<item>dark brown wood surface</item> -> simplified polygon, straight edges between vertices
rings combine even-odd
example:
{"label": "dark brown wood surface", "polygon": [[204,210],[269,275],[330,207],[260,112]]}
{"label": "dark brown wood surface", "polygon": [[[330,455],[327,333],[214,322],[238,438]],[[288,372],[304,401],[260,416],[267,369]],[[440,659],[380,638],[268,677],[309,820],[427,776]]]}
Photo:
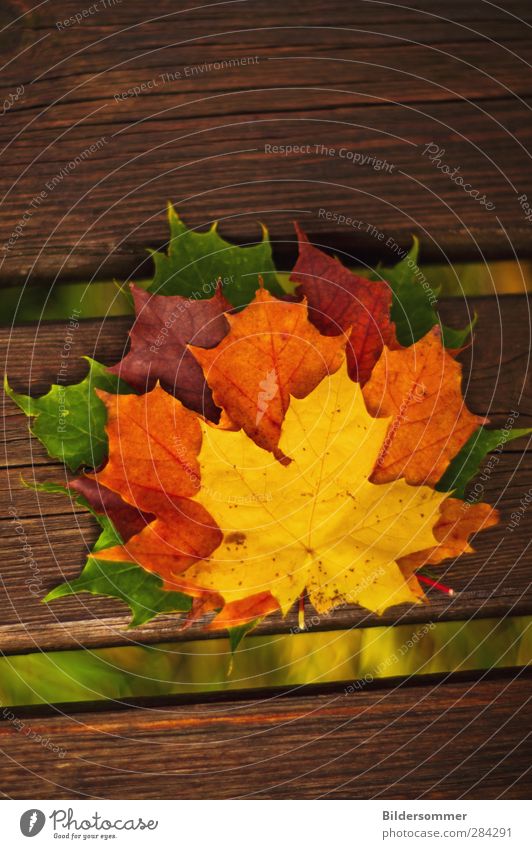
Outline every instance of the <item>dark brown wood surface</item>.
{"label": "dark brown wood surface", "polygon": [[[73,510],[63,497],[35,493],[23,487],[19,478],[65,482],[65,472],[59,464],[51,462],[39,442],[29,436],[27,419],[8,398],[5,403],[5,455],[1,461],[6,473],[1,494],[4,533],[0,551],[0,649],[7,653],[85,646],[95,646],[196,638],[203,624],[181,633],[179,616],[164,616],[128,633],[126,609],[120,602],[83,595],[43,606],[41,599],[47,590],[66,579],[77,575],[97,534],[96,523],[85,511]],[[441,578],[458,592],[454,599],[432,591],[430,606],[395,607],[379,618],[357,607],[344,608],[329,618],[322,618],[316,628],[327,629],[368,625],[532,613],[530,517],[526,512],[514,531],[507,529],[512,513],[532,487],[532,456],[524,438],[498,453],[484,482],[484,499],[502,510],[500,526],[480,534],[474,542],[476,553],[447,563]],[[511,414],[516,427],[532,426],[528,301],[523,297],[473,299],[466,304],[455,301],[440,304],[444,319],[459,326],[471,311],[479,314],[478,331],[470,348],[461,355],[468,406],[475,412],[489,416],[492,426],[505,427]],[[7,349],[5,369],[16,391],[42,393],[55,381],[67,324],[45,323],[40,325],[0,330],[0,339]],[[68,383],[82,377],[87,366],[76,357],[86,352],[108,364],[118,361],[127,342],[128,318],[82,322],[75,335],[69,362]],[[32,574],[21,560],[21,526],[39,570],[37,592],[31,592]],[[294,618],[271,617],[260,627],[266,632],[289,630],[295,625]],[[14,507],[20,526],[5,512],[10,505]]]}
{"label": "dark brown wood surface", "polygon": [[153,798],[157,799],[194,798],[355,798],[414,799],[530,798],[530,735],[532,731],[530,675],[517,671],[491,680],[450,681],[361,689],[346,695],[343,689],[319,695],[271,695],[252,700],[81,713],[59,712],[52,717],[30,718],[23,715],[18,727],[9,717],[0,723],[0,793],[10,798]]}
{"label": "dark brown wood surface", "polygon": [[[476,259],[532,256],[531,228],[520,195],[531,201],[532,7],[524,0],[504,3],[412,0],[406,6],[374,2],[225,0],[205,6],[162,0],[151,9],[141,0],[111,4],[77,22],[78,0],[31,4],[23,0],[0,0],[0,285],[147,275],[151,270],[144,247],[162,247],[167,237],[165,203],[170,198],[193,227],[220,218],[222,233],[244,244],[259,238],[258,218],[269,226],[279,267],[287,267],[296,254],[290,222],[297,217],[315,242],[343,251],[351,263],[393,258],[393,245],[408,246],[413,232],[422,238],[424,258]],[[346,696],[341,685],[324,694],[297,693],[185,705],[137,707],[24,714],[20,723],[0,714],[0,793],[7,798],[530,798],[530,674],[518,671],[490,678],[365,687]],[[35,650],[155,642],[199,636],[201,623],[182,635],[177,617],[161,617],[133,633],[126,632],[128,617],[120,603],[84,596],[44,607],[39,600],[49,587],[78,573],[97,532],[90,517],[57,498],[40,496],[22,487],[19,478],[64,480],[64,472],[28,434],[26,418],[8,402],[5,407],[0,505],[15,508],[17,520],[3,518],[0,552],[0,650],[8,654]],[[350,607],[319,623],[324,628],[532,613],[529,515],[510,533],[510,516],[532,486],[531,455],[524,440],[506,447],[485,480],[485,499],[501,508],[502,524],[477,538],[475,554],[447,566],[443,579],[459,592],[453,599],[432,593],[430,607],[396,608],[380,619]],[[516,410],[515,427],[532,426],[529,305],[523,297],[441,304],[445,319],[459,325],[474,308],[480,316],[473,348],[461,354],[469,407],[503,428]],[[57,376],[67,329],[64,323],[1,330],[5,369],[17,390],[41,394]],[[69,382],[83,376],[82,353],[111,364],[120,358],[127,339],[128,319],[82,322],[69,356]],[[487,210],[423,153],[430,142],[444,149],[440,160],[496,208]],[[22,528],[36,562],[42,591],[31,592],[16,528]],[[294,626],[274,617],[261,627],[271,632]],[[267,152],[267,145],[303,145],[296,153]],[[358,219],[356,227],[339,223],[340,215]],[[380,171],[367,160],[372,156],[386,164]]]}
{"label": "dark brown wood surface", "polygon": [[[286,3],[282,0],[229,0],[204,6],[163,0],[152,8],[140,0],[111,4],[79,22],[66,20],[80,11],[78,0],[40,3],[34,8],[23,0],[1,0],[0,4],[1,104],[23,83],[25,92],[4,112],[0,124],[0,281],[5,284],[141,274],[146,245],[162,245],[166,238],[165,203],[171,198],[194,227],[222,218],[222,232],[244,243],[259,238],[258,218],[269,226],[281,266],[295,253],[290,221],[297,216],[315,240],[346,251],[357,260],[383,256],[389,236],[405,247],[414,231],[423,238],[425,258],[441,254],[474,259],[531,255],[531,227],[518,199],[523,193],[532,198],[530,158],[532,78],[532,42],[529,36],[532,8],[526,0],[512,0],[499,6],[481,2],[414,0],[407,5],[337,0]],[[446,150],[441,161],[496,207],[488,211],[422,153],[431,142]],[[341,150],[387,161],[391,168],[376,169],[370,164],[354,164]],[[319,210],[362,220],[361,229],[338,225],[338,218],[320,216]],[[268,145],[308,145],[311,152],[267,153]],[[138,96],[121,96],[134,86],[145,86]],[[84,153],[92,143],[99,147],[93,154]]]}

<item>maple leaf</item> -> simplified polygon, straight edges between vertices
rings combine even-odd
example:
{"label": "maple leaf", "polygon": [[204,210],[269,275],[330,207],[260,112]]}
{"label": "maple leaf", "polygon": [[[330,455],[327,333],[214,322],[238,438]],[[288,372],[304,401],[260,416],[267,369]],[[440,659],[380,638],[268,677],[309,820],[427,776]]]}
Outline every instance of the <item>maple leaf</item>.
{"label": "maple leaf", "polygon": [[220,542],[221,533],[204,507],[190,499],[200,488],[200,472],[197,456],[201,446],[202,436],[199,418],[157,385],[152,391],[142,396],[115,396],[102,392],[98,394],[108,409],[109,458],[103,469],[90,476],[98,485],[119,494],[126,503],[145,513],[155,514],[156,518],[140,533],[132,535],[129,540],[100,552],[99,560],[136,561],[149,570],[163,576],[166,589],[176,589],[175,577],[197,560],[208,556]]}
{"label": "maple leaf", "polygon": [[191,351],[202,367],[216,403],[224,409],[226,416],[235,427],[241,428],[261,447],[277,453],[281,425],[291,397],[302,398],[312,391],[324,376],[336,370],[343,359],[344,336],[324,337],[309,323],[306,302],[294,303],[278,300],[261,287],[250,305],[238,314],[228,316],[230,330],[218,346],[209,350],[191,347]]}
{"label": "maple leaf", "polygon": [[82,497],[85,504],[95,513],[107,517],[112,523],[122,540],[126,540],[138,533],[148,524],[156,518],[153,514],[140,510],[124,501],[118,493],[101,485],[95,480],[84,475],[69,481],[68,489]]}
{"label": "maple leaf", "polygon": [[89,476],[99,484],[119,493],[126,502],[141,510],[157,513],[153,508],[172,509],[175,498],[187,498],[196,493],[200,485],[197,455],[201,446],[202,434],[198,417],[157,385],[152,391],[141,396],[131,395],[113,395],[101,391],[97,393],[107,409],[106,431],[109,439],[109,457],[103,469]]}
{"label": "maple leaf", "polygon": [[[214,521],[203,505],[189,499],[175,499],[173,508],[163,507],[160,501],[154,504],[154,508],[157,512],[157,518],[142,531],[125,542],[100,552],[100,560],[122,561],[124,560],[137,562],[149,571],[158,574],[163,580],[164,588],[168,590],[181,590],[190,593],[181,580],[182,573],[195,562],[209,557],[212,551],[219,545],[222,535]],[[202,595],[203,591],[191,589],[190,595]]]}
{"label": "maple leaf", "polygon": [[[161,613],[189,613],[193,601],[181,592],[168,592],[163,587],[163,581],[158,575],[150,573],[134,562],[108,562],[98,557],[106,548],[121,545],[122,539],[109,516],[95,510],[85,496],[74,490],[72,482],[68,487],[50,482],[45,483],[25,484],[36,491],[66,495],[73,501],[89,509],[101,527],[101,533],[93,548],[79,577],[58,586],[49,592],[43,600],[47,603],[82,592],[115,598],[126,603],[132,612],[131,628],[142,625]],[[88,481],[84,481],[85,490],[93,498],[95,493],[85,487]],[[109,504],[109,496],[105,495],[104,502]]]}
{"label": "maple leaf", "polygon": [[474,551],[469,542],[469,538],[481,531],[497,524],[499,520],[499,512],[486,503],[471,504],[458,499],[450,497],[443,502],[440,516],[433,529],[434,535],[438,542],[436,546],[408,555],[399,561],[400,567],[416,570],[427,564],[438,564],[448,558],[455,557]]}
{"label": "maple leaf", "polygon": [[350,329],[349,342],[347,349],[349,373],[352,379],[363,384],[367,381],[385,345],[391,348],[398,347],[394,325],[390,318],[392,302],[392,291],[385,281],[372,281],[354,274],[337,259],[329,256],[312,245],[300,227],[295,224],[299,242],[299,257],[290,279],[298,283],[297,294],[304,296],[308,302],[309,318],[322,334],[336,336]]}
{"label": "maple leaf", "polygon": [[455,329],[444,326],[441,322],[435,308],[436,300],[440,290],[439,286],[431,285],[419,267],[419,240],[414,235],[412,248],[393,268],[383,269],[377,274],[372,274],[372,279],[387,281],[392,288],[393,294],[391,317],[395,325],[398,340],[401,345],[408,346],[422,338],[436,325],[440,326],[444,346],[450,349],[459,350],[464,346],[476,323],[476,317],[463,329]]}
{"label": "maple leaf", "polygon": [[378,484],[403,477],[411,484],[436,484],[445,472],[451,460],[464,445],[475,430],[487,420],[469,412],[464,402],[461,391],[461,366],[442,346],[439,328],[433,328],[424,338],[410,347],[394,351],[384,350],[363,390],[368,409],[372,415],[393,417],[371,479]]}
{"label": "maple leaf", "polygon": [[106,412],[104,404],[97,396],[95,390],[102,389],[109,392],[128,393],[134,392],[126,383],[109,372],[107,368],[89,357],[85,357],[89,365],[89,371],[85,378],[77,384],[66,386],[54,384],[47,394],[37,398],[17,393],[10,387],[6,375],[4,379],[4,388],[6,393],[28,417],[35,417],[30,432],[39,439],[51,457],[61,460],[74,472],[81,466],[96,467],[102,463],[107,453],[107,437],[105,431]]}
{"label": "maple leaf", "polygon": [[467,485],[479,472],[481,464],[489,452],[500,452],[506,443],[531,434],[532,428],[496,429],[489,430],[482,427],[475,431],[451,462],[443,475],[436,485],[436,489],[443,491],[453,491],[453,494],[459,498],[465,498]]}
{"label": "maple leaf", "polygon": [[222,530],[225,538],[208,560],[191,566],[183,576],[183,589],[197,588],[219,594],[227,604],[270,592],[285,614],[305,589],[318,612],[326,612],[340,603],[358,603],[378,612],[393,604],[415,600],[396,562],[402,556],[437,545],[432,529],[439,516],[439,507],[446,496],[425,487],[413,487],[401,480],[378,486],[368,481],[390,422],[369,416],[360,389],[349,379],[345,365],[302,400],[292,399],[284,419],[280,448],[293,461],[287,466],[280,464],[241,432],[227,431],[202,423],[204,437],[200,455],[202,487],[196,496]]}
{"label": "maple leaf", "polygon": [[178,591],[169,591],[163,588],[163,582],[160,577],[146,570],[133,562],[112,562],[90,555],[80,576],[53,589],[43,600],[47,603],[82,592],[115,598],[127,604],[132,612],[132,617],[129,627],[137,627],[148,622],[157,615],[167,613],[189,613],[192,602],[190,597]]}
{"label": "maple leaf", "polygon": [[210,624],[210,628],[214,630],[227,628],[229,630],[240,627],[247,624],[251,621],[257,622],[265,616],[279,610],[279,605],[276,599],[272,596],[270,592],[266,591],[253,596],[232,602],[224,605],[220,611]]}
{"label": "maple leaf", "polygon": [[211,297],[220,279],[223,286],[223,292],[232,305],[239,307],[250,303],[259,284],[259,274],[263,278],[269,291],[279,296],[284,293],[277,280],[267,228],[262,227],[262,240],[259,244],[242,247],[229,243],[219,236],[216,222],[207,232],[198,232],[188,229],[171,204],[168,205],[168,212],[171,235],[167,255],[159,252],[152,252],[155,265],[155,276],[149,288],[151,292],[163,295],[177,295],[202,299]]}
{"label": "maple leaf", "polygon": [[220,411],[213,402],[211,392],[205,381],[201,367],[187,349],[188,343],[207,348],[218,344],[228,331],[228,326],[224,313],[231,308],[218,287],[210,298],[203,300],[173,296],[154,295],[138,287],[131,285],[136,315],[136,319],[129,333],[131,342],[131,349],[119,363],[109,368],[110,372],[120,377],[139,392],[148,392],[158,381],[163,388],[181,400],[187,407],[201,413],[212,420],[218,421]]}

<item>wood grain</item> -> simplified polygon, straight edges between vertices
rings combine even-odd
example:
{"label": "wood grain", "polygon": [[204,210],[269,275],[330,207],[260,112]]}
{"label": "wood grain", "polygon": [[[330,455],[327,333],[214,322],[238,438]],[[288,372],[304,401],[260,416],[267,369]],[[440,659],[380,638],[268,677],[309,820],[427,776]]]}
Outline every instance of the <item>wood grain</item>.
{"label": "wood grain", "polygon": [[[320,694],[266,695],[249,700],[76,713],[56,710],[56,715],[31,718],[23,715],[20,731],[7,719],[0,723],[1,776],[0,792],[8,798],[155,798],[254,798],[419,799],[528,798],[531,790],[529,741],[532,725],[530,703],[530,675],[517,671],[490,679],[434,682],[361,689],[347,695],[342,688]],[[40,735],[47,744],[41,745],[34,735]]]}
{"label": "wood grain", "polygon": [[[406,8],[389,3],[230,0],[202,7],[162,0],[151,10],[140,0],[128,0],[78,22],[64,22],[81,9],[77,0],[32,5],[22,0],[0,0],[0,107],[22,82],[25,92],[1,117],[0,135],[0,285],[27,283],[50,287],[58,280],[145,276],[152,270],[144,247],[162,247],[167,237],[164,207],[170,197],[194,227],[222,219],[222,233],[244,244],[259,238],[258,218],[269,226],[279,267],[289,268],[296,252],[290,221],[299,218],[314,242],[332,247],[352,263],[391,259],[419,233],[425,258],[477,259],[531,256],[530,228],[518,199],[523,193],[532,198],[530,158],[532,83],[529,2],[510,0],[501,8],[478,2],[411,0]],[[341,686],[322,692],[171,705],[23,713],[21,725],[0,710],[0,794],[7,798],[530,798],[530,674],[518,671],[486,678],[365,687],[346,697]],[[5,652],[156,642],[204,635],[201,623],[182,635],[176,617],[161,617],[130,635],[123,607],[109,600],[81,597],[46,607],[39,602],[46,589],[77,572],[97,532],[85,512],[23,489],[19,477],[62,480],[63,471],[28,434],[25,418],[6,403],[0,503],[15,509],[18,523],[4,518],[0,560],[0,649]],[[485,483],[485,499],[502,507],[502,525],[478,538],[476,554],[450,565],[445,580],[461,592],[453,599],[432,595],[430,607],[396,608],[380,619],[350,607],[317,624],[318,629],[532,612],[528,516],[512,534],[506,530],[509,515],[532,486],[532,457],[522,441],[507,448]],[[481,330],[462,358],[469,406],[503,428],[512,409],[518,412],[517,426],[532,425],[529,304],[521,297],[440,305],[445,319],[459,324],[475,308]],[[0,331],[6,369],[17,390],[42,393],[55,378],[64,352],[66,324],[54,324]],[[126,319],[81,323],[69,354],[69,381],[85,373],[80,356],[89,353],[106,363],[118,361],[127,342]],[[423,155],[431,141],[444,149],[443,161],[496,207],[489,212]],[[29,575],[21,560],[20,527],[39,570]],[[386,161],[386,168],[352,164],[351,153]],[[261,629],[276,632],[296,624],[273,617]],[[301,145],[304,150],[287,154],[267,151],[266,145]],[[337,223],[341,215],[359,220],[355,227]],[[137,97],[126,94],[132,86],[144,86]]]}
{"label": "wood grain", "polygon": [[[532,79],[528,71],[532,49],[527,33],[532,11],[526,0],[514,0],[498,8],[491,4],[448,2],[444,8],[425,0],[402,7],[364,2],[266,3],[250,0],[195,6],[162,0],[153,11],[140,0],[115,5],[76,24],[63,22],[80,10],[77,0],[44,3],[17,21],[0,42],[5,65],[0,86],[0,103],[23,82],[25,92],[6,113],[0,126],[0,282],[53,283],[54,279],[98,278],[148,273],[145,246],[161,246],[167,237],[164,207],[170,197],[196,227],[220,217],[224,234],[245,244],[259,238],[258,217],[269,226],[280,266],[289,263],[296,252],[290,222],[298,216],[314,240],[344,251],[355,261],[372,261],[390,253],[388,238],[405,247],[415,231],[422,237],[425,258],[444,255],[472,259],[530,256],[530,228],[517,197],[524,193],[532,197],[530,160]],[[422,152],[431,141],[445,149],[444,162],[496,206],[491,212],[449,179]],[[355,164],[341,150],[387,161],[390,170]],[[27,10],[26,3],[2,1],[0,8],[5,22]],[[308,145],[311,152],[267,153],[265,145]],[[340,226],[324,212],[362,220],[361,229]],[[99,141],[100,147],[72,168],[69,163]],[[138,96],[121,96],[134,86],[145,86]],[[22,221],[22,232],[9,244],[10,237]]]}
{"label": "wood grain", "polygon": [[[162,616],[132,633],[127,631],[128,616],[121,603],[84,595],[45,606],[40,600],[47,590],[61,581],[76,576],[97,534],[94,521],[85,512],[69,506],[63,498],[31,492],[20,484],[21,475],[27,479],[65,481],[64,469],[56,463],[51,463],[39,442],[28,434],[27,419],[6,399],[4,420],[5,454],[2,463],[6,473],[0,496],[4,511],[11,504],[19,520],[3,519],[4,541],[0,545],[2,584],[0,592],[0,648],[7,653],[86,646],[97,646],[194,638],[203,633],[204,622],[183,633],[178,616]],[[475,542],[476,553],[449,563],[442,571],[443,580],[458,592],[454,599],[432,592],[430,606],[396,607],[379,618],[357,607],[344,608],[315,625],[319,630],[368,625],[506,615],[510,613],[532,613],[532,590],[530,578],[530,519],[527,513],[514,531],[507,530],[511,514],[532,486],[532,457],[525,439],[506,447],[484,482],[484,499],[502,509],[501,525],[481,534]],[[469,406],[476,412],[489,415],[493,425],[504,427],[512,410],[516,426],[531,426],[528,303],[525,298],[509,296],[498,300],[490,298],[443,302],[440,306],[446,320],[458,326],[474,311],[479,315],[479,330],[470,349],[461,354]],[[6,370],[17,391],[44,392],[55,378],[65,337],[66,324],[46,323],[37,326],[0,330],[0,340],[6,345]],[[128,319],[82,322],[75,334],[69,359],[69,382],[83,375],[86,365],[76,357],[86,352],[109,364],[119,359],[127,342]],[[296,618],[271,617],[260,628],[269,633],[292,629]],[[37,566],[28,570],[22,559],[20,535],[23,532]]]}

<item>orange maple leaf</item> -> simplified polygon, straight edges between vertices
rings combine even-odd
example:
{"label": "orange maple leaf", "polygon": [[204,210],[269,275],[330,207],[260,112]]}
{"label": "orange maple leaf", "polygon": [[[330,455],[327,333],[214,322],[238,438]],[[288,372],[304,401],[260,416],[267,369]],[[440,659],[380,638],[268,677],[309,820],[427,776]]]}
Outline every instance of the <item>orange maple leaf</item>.
{"label": "orange maple leaf", "polygon": [[275,598],[268,592],[263,592],[244,599],[225,604],[217,615],[210,624],[210,629],[222,629],[236,627],[268,614],[279,611],[279,604]]}
{"label": "orange maple leaf", "polygon": [[109,458],[103,470],[88,476],[99,483],[120,494],[125,501],[140,509],[155,513],[172,505],[172,497],[192,497],[200,488],[200,477],[197,456],[201,447],[202,435],[198,415],[187,409],[158,385],[146,395],[113,395],[96,389],[97,394],[105,402],[108,416],[106,430],[109,440]]}
{"label": "orange maple leaf", "polygon": [[369,412],[376,417],[393,416],[372,476],[373,483],[384,483],[404,477],[408,483],[416,485],[437,483],[454,457],[477,428],[486,422],[485,418],[473,414],[466,408],[461,389],[462,366],[442,347],[440,328],[435,327],[423,338],[408,348],[391,351],[385,348],[363,390]]}
{"label": "orange maple leaf", "polygon": [[157,500],[159,504],[153,508],[158,510],[158,516],[140,532],[132,537],[126,543],[98,551],[98,560],[125,561],[132,561],[140,564],[149,571],[157,573],[163,580],[164,587],[169,590],[183,590],[182,584],[179,580],[179,576],[197,561],[205,559],[221,544],[222,533],[206,509],[200,504],[189,499],[174,499],[173,507],[161,507],[161,502],[166,500],[166,496],[162,493]]}
{"label": "orange maple leaf", "polygon": [[291,396],[304,399],[325,376],[336,371],[342,362],[346,340],[344,336],[325,337],[309,322],[306,302],[294,303],[278,300],[261,287],[252,302],[240,313],[227,316],[230,327],[229,333],[216,347],[209,350],[190,346],[190,350],[202,367],[216,403],[226,412],[221,424],[230,422],[238,429],[242,428],[257,445],[280,456],[277,449],[282,424]]}
{"label": "orange maple leaf", "polygon": [[133,535],[124,545],[101,550],[97,556],[103,560],[132,560],[161,576],[167,589],[176,589],[175,577],[195,562],[208,556],[221,543],[222,533],[206,509],[190,498],[200,489],[200,474],[197,456],[201,447],[202,435],[198,417],[157,385],[152,391],[144,395],[113,395],[103,392],[98,393],[106,405],[108,414],[109,459],[104,469],[89,476],[98,483],[119,494],[125,502],[157,516],[141,532]]}
{"label": "orange maple leaf", "polygon": [[406,570],[416,570],[427,564],[437,564],[448,558],[457,557],[464,553],[469,553],[474,550],[469,542],[469,538],[480,531],[496,525],[499,520],[499,512],[487,503],[469,503],[450,497],[442,503],[440,517],[433,529],[434,536],[440,542],[437,546],[408,555],[399,561],[399,565]]}

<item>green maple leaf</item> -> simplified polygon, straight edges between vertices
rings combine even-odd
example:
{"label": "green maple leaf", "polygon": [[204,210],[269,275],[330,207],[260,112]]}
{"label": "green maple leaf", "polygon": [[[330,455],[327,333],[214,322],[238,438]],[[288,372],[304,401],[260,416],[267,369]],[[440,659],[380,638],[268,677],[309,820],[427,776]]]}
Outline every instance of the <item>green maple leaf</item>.
{"label": "green maple leaf", "polygon": [[274,295],[282,296],[283,292],[276,275],[268,232],[264,226],[262,242],[254,245],[242,247],[227,242],[218,234],[216,222],[207,232],[198,232],[188,229],[171,204],[169,208],[170,239],[167,254],[153,251],[152,255],[155,263],[155,276],[148,290],[160,295],[177,295],[199,299],[212,298],[218,279],[222,280],[223,293],[233,306],[240,307],[250,303],[259,284],[259,274],[263,279],[265,287]]}
{"label": "green maple leaf", "polygon": [[457,330],[442,325],[434,305],[439,292],[439,287],[431,287],[418,268],[419,242],[417,238],[413,236],[413,245],[407,255],[391,269],[383,269],[378,277],[390,283],[393,293],[391,317],[395,324],[398,341],[404,346],[408,346],[419,340],[435,325],[440,325],[442,329],[442,336],[445,347],[455,349],[462,347],[472,331],[476,322],[476,315],[469,325],[462,329]]}
{"label": "green maple leaf", "polygon": [[490,430],[482,427],[475,431],[449,465],[446,471],[435,487],[438,491],[452,491],[454,497],[465,499],[467,484],[477,475],[484,460],[489,452],[502,450],[504,444],[520,437],[526,436],[532,433],[532,428],[505,430],[496,429]]}
{"label": "green maple leaf", "polygon": [[126,603],[133,614],[130,627],[140,626],[162,613],[190,612],[192,604],[191,598],[179,592],[163,590],[162,579],[131,562],[115,562],[103,560],[90,556],[81,574],[78,578],[60,585],[53,590],[43,600],[48,602],[74,594],[83,592],[117,598]]}
{"label": "green maple leaf", "polygon": [[54,494],[65,494],[78,504],[87,508],[99,523],[102,529],[83,570],[78,578],[64,583],[50,591],[44,599],[46,603],[78,593],[83,592],[116,598],[126,603],[132,612],[130,627],[140,626],[162,613],[190,612],[192,604],[191,598],[179,592],[165,590],[160,577],[131,562],[114,562],[97,559],[98,551],[124,542],[108,517],[94,511],[83,497],[67,487],[49,482],[29,485],[31,489]]}
{"label": "green maple leaf", "polygon": [[64,386],[53,384],[48,392],[39,398],[17,393],[10,387],[6,375],[4,379],[4,388],[6,393],[28,417],[35,417],[29,431],[42,442],[51,457],[61,460],[74,472],[81,466],[94,468],[100,465],[107,456],[107,437],[105,430],[107,415],[105,406],[93,390],[100,389],[112,393],[128,394],[134,391],[122,380],[108,372],[107,368],[89,357],[85,357],[89,365],[89,372],[82,381],[74,385]]}

